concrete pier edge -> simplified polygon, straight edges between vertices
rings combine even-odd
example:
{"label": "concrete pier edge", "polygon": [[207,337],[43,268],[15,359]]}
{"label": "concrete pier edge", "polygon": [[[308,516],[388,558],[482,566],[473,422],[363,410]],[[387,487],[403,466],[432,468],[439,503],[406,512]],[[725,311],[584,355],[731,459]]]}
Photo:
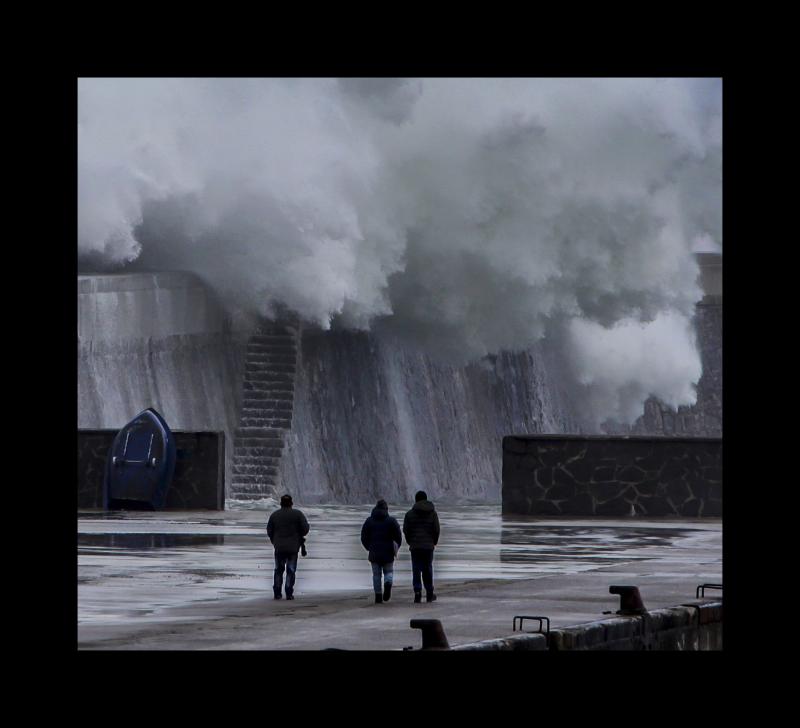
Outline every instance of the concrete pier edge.
{"label": "concrete pier edge", "polygon": [[535,651],[638,650],[714,651],[722,649],[722,630],[723,612],[722,601],[706,601],[698,600],[670,608],[654,610],[638,616],[621,616],[554,629],[547,633],[521,633],[498,639],[486,640],[454,646],[452,651]]}

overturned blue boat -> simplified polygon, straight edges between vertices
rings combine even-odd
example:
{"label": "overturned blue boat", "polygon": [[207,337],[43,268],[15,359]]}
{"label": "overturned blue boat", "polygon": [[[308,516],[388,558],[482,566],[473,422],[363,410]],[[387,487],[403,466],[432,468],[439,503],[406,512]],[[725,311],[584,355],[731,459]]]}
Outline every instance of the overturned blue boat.
{"label": "overturned blue boat", "polygon": [[174,472],[176,457],[175,439],[163,417],[154,408],[148,408],[139,414],[119,431],[115,438],[107,459],[104,492],[104,507],[108,510],[126,509],[131,510],[159,510],[165,506],[167,494]]}

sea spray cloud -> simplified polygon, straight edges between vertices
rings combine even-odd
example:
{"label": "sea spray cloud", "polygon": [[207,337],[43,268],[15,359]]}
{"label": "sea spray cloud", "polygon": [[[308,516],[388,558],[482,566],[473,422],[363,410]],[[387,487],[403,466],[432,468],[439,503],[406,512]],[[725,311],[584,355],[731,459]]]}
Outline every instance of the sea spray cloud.
{"label": "sea spray cloud", "polygon": [[605,418],[630,423],[642,414],[642,404],[652,392],[657,392],[665,403],[674,407],[695,401],[696,395],[693,384],[699,380],[702,371],[693,327],[685,317],[675,312],[660,314],[651,322],[645,323],[632,319],[623,319],[610,328],[605,328],[594,322],[583,319],[573,319],[569,324],[567,351],[589,413],[598,427]]}
{"label": "sea spray cloud", "polygon": [[[698,79],[82,79],[79,84],[79,257],[86,268],[172,267],[196,271],[232,305],[266,312],[281,302],[318,325],[371,328],[454,361],[466,361],[503,349],[523,349],[543,337],[564,348],[595,417],[631,418],[650,393],[672,403],[691,403],[698,372],[696,346],[686,332],[699,293],[693,250],[721,247],[721,94],[719,81]],[[654,369],[642,353],[645,349],[670,366]],[[606,357],[618,352],[612,372]]]}

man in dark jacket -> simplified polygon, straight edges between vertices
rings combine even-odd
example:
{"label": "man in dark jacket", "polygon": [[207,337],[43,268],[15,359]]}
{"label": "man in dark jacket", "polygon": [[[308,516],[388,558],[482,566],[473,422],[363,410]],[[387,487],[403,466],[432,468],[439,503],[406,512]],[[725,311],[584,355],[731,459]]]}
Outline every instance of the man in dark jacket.
{"label": "man in dark jacket", "polygon": [[[375,595],[375,603],[379,604],[390,599],[393,580],[393,564],[397,550],[402,542],[402,537],[399,524],[395,518],[389,516],[386,501],[382,499],[377,502],[370,515],[363,524],[361,532],[361,541],[364,548],[368,550],[373,573],[373,583]],[[381,590],[381,581],[382,575],[384,583],[383,592]]]}
{"label": "man in dark jacket", "polygon": [[273,588],[275,599],[280,599],[283,585],[283,574],[286,569],[286,578],[285,589],[287,601],[294,599],[293,595],[299,550],[309,530],[309,525],[302,511],[293,509],[293,502],[290,495],[283,495],[280,501],[281,508],[271,514],[267,526],[267,534],[275,549],[275,564]]}
{"label": "man in dark jacket", "polygon": [[412,563],[412,581],[414,592],[414,603],[420,603],[422,587],[424,582],[427,602],[435,601],[437,597],[434,593],[432,561],[434,549],[438,542],[440,531],[438,515],[435,510],[434,504],[427,500],[427,494],[423,491],[418,491],[415,495],[415,504],[405,515],[403,527],[403,533],[410,548]]}

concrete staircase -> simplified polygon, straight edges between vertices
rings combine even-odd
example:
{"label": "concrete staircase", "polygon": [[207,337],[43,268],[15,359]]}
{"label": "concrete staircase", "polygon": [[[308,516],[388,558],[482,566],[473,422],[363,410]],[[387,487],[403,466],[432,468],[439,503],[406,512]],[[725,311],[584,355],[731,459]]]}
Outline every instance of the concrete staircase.
{"label": "concrete staircase", "polygon": [[249,500],[280,496],[280,460],[284,444],[284,434],[291,429],[299,326],[296,321],[284,322],[263,321],[249,338],[246,353],[242,409],[238,427],[234,434],[232,481],[227,494],[230,499]]}

